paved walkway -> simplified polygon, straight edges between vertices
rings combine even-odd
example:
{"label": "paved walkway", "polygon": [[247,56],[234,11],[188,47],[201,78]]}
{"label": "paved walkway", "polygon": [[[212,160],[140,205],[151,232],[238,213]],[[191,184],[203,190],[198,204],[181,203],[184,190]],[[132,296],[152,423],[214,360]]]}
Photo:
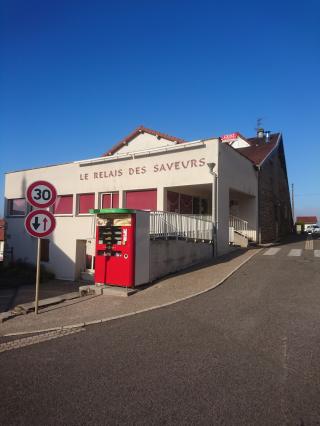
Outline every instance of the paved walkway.
{"label": "paved walkway", "polygon": [[104,296],[89,296],[67,301],[57,305],[42,308],[37,316],[33,313],[12,318],[0,325],[0,335],[29,333],[65,327],[78,327],[111,320],[121,317],[135,314],[169,305],[184,300],[215,288],[252,257],[260,251],[260,249],[251,249],[247,250],[239,250],[216,260],[210,264],[202,267],[195,267],[183,272],[169,277],[142,289],[130,297]]}

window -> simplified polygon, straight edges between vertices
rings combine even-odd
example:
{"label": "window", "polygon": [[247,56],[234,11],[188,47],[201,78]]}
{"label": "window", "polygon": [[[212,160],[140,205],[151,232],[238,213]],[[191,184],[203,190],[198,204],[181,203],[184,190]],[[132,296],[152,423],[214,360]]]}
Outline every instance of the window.
{"label": "window", "polygon": [[167,191],[167,210],[170,212],[174,212],[179,213],[180,209],[180,204],[179,197],[180,199],[179,193],[174,192],[170,191]]}
{"label": "window", "polygon": [[146,210],[157,211],[157,190],[134,191],[126,192],[126,208]]}
{"label": "window", "polygon": [[200,198],[196,197],[194,197],[193,200],[193,209],[192,213],[195,214],[200,214],[200,202],[201,202]]}
{"label": "window", "polygon": [[95,195],[94,193],[88,193],[86,194],[79,194],[78,199],[78,213],[81,214],[89,214],[89,210],[92,209],[94,209]]}
{"label": "window", "polygon": [[56,214],[72,214],[73,212],[73,195],[60,195],[62,196],[58,196],[56,201],[53,207],[53,213]]}
{"label": "window", "polygon": [[171,191],[167,191],[167,211],[172,212],[184,214],[208,214],[208,200],[201,198],[178,193]]}
{"label": "window", "polygon": [[184,194],[180,194],[180,213],[183,214],[192,214],[192,196],[191,196]]}
{"label": "window", "polygon": [[49,262],[49,248],[50,240],[48,239],[41,239],[40,245],[41,253],[40,257],[40,261],[45,262]]}
{"label": "window", "polygon": [[23,198],[19,198],[17,199],[9,199],[8,202],[8,215],[11,216],[24,216],[26,212],[26,200]]}
{"label": "window", "polygon": [[119,193],[117,192],[115,193],[108,193],[102,194],[101,203],[101,208],[118,208],[119,206]]}

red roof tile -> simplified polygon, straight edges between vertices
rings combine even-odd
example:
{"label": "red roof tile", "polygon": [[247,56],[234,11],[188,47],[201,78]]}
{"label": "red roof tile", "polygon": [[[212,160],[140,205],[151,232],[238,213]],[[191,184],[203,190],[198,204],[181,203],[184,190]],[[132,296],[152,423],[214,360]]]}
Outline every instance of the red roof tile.
{"label": "red roof tile", "polygon": [[252,138],[246,140],[252,145],[248,147],[240,148],[236,149],[240,154],[244,156],[256,165],[260,165],[269,155],[278,143],[279,137],[279,133],[274,134],[270,135],[270,141],[268,142],[265,141],[265,138]]}
{"label": "red roof tile", "polygon": [[297,216],[296,221],[296,222],[300,222],[306,224],[314,224],[318,221],[316,216]]}
{"label": "red roof tile", "polygon": [[164,133],[144,127],[142,124],[126,137],[112,147],[112,148],[102,155],[103,156],[113,155],[115,153],[123,146],[126,145],[137,136],[141,133],[146,133],[174,142],[178,143],[183,143],[187,142],[183,139],[168,135]]}

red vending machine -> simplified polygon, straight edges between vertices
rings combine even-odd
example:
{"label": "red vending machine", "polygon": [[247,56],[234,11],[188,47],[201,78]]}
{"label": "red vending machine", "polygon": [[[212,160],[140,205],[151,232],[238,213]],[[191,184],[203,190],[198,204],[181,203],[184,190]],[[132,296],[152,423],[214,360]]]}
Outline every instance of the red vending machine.
{"label": "red vending machine", "polygon": [[[149,212],[125,209],[100,209],[89,211],[97,215],[96,224],[96,247],[95,270],[95,283],[100,284],[134,288],[133,287],[149,281]],[[148,264],[144,263],[147,257]]]}

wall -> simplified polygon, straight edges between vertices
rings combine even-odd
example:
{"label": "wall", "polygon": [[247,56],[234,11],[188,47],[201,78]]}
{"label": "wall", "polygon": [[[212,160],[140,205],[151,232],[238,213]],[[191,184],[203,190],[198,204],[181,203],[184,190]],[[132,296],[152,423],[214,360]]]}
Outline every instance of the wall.
{"label": "wall", "polygon": [[211,260],[213,256],[213,246],[207,243],[197,243],[180,240],[150,240],[150,280],[151,282],[159,278],[186,268],[196,264]]}
{"label": "wall", "polygon": [[226,143],[220,143],[219,148],[218,179],[218,212],[217,235],[217,241],[218,251],[220,255],[229,251],[229,233],[228,229],[229,223],[229,197],[230,191],[236,191],[245,194],[249,201],[246,206],[245,217],[242,218],[250,221],[250,228],[257,232],[258,224],[258,177],[253,165],[249,160],[244,157]]}
{"label": "wall", "polygon": [[249,196],[240,192],[231,191],[229,194],[231,200],[237,202],[237,205],[230,207],[230,214],[234,216],[244,220],[248,222],[248,230],[244,234],[248,237],[250,241],[257,241],[257,227],[258,225],[257,220],[256,201],[256,197]]}
{"label": "wall", "polygon": [[[50,240],[49,255],[49,262],[43,262],[43,265],[48,269],[54,272],[58,279],[73,280],[77,278],[75,265],[76,261],[76,240],[86,240],[94,236],[94,216],[79,217],[75,218],[71,217],[56,217],[57,224],[56,229],[48,238]],[[31,237],[26,231],[24,227],[24,218],[8,218],[7,247],[14,247],[14,260],[20,259],[26,262],[32,263],[36,263],[37,242],[36,238]]]}
{"label": "wall", "polygon": [[[47,180],[55,186],[59,195],[73,194],[73,214],[69,216],[56,215],[57,226],[50,238],[50,261],[45,265],[56,273],[57,278],[75,280],[76,240],[92,239],[94,235],[94,215],[78,215],[76,194],[91,192],[95,192],[95,209],[100,207],[100,196],[102,192],[120,191],[120,208],[125,190],[157,188],[157,210],[163,210],[166,196],[166,188],[175,187],[182,185],[210,184],[212,179],[207,166],[207,162],[218,162],[215,153],[217,141],[213,139],[200,143],[177,144],[173,151],[152,152],[134,157],[120,159],[115,156],[97,164],[89,164],[69,163],[9,173],[5,175],[5,197],[8,199],[24,197],[27,187],[36,180]],[[35,263],[36,247],[36,239],[29,236],[25,230],[23,217],[16,218],[8,217],[8,243],[10,247],[14,247],[14,257]]]}
{"label": "wall", "polygon": [[289,187],[287,177],[284,154],[283,144],[281,140],[278,146],[267,160],[262,165],[259,176],[259,214],[260,242],[263,243],[274,241],[290,233],[293,227]]}
{"label": "wall", "polygon": [[175,142],[171,141],[161,138],[158,139],[157,137],[146,132],[142,132],[136,137],[126,145],[122,146],[117,152],[123,154],[123,153],[134,152],[141,150],[157,148],[175,145]]}

